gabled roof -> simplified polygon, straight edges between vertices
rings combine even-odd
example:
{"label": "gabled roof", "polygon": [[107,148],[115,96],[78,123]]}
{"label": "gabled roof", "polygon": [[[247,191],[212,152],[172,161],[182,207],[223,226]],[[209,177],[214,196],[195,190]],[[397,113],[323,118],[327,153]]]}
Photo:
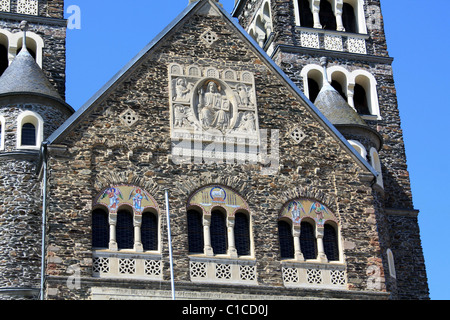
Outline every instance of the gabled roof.
{"label": "gabled roof", "polygon": [[25,47],[24,47],[16,57],[0,78],[0,95],[7,94],[34,94],[47,96],[60,101],[64,101],[59,94],[49,81],[42,70],[37,64],[34,59]]}
{"label": "gabled roof", "polygon": [[300,98],[311,112],[312,116],[318,121],[323,124],[324,128],[339,141],[356,162],[369,172],[376,177],[378,175],[374,169],[357,152],[347,141],[342,135],[332,124],[304,94],[247,33],[222,7],[222,6],[213,0],[200,0],[191,3],[159,34],[136,56],[109,81],[89,100],[59,128],[48,139],[48,144],[56,144],[62,140],[75,126],[88,116],[92,107],[102,101],[115,87],[115,85],[125,78],[138,67],[145,56],[157,48],[159,43],[193,14],[200,11],[207,12],[211,9],[219,14],[229,23],[230,27],[234,28],[237,34],[241,36],[261,59],[285,82],[288,89]]}

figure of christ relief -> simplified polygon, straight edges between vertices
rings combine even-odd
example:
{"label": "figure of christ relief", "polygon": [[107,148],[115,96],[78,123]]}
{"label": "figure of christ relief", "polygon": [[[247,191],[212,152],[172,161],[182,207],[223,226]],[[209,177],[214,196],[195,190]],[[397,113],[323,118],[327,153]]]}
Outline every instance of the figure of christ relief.
{"label": "figure of christ relief", "polygon": [[199,113],[199,119],[204,129],[215,128],[224,131],[230,128],[230,120],[231,104],[221,92],[218,86],[214,81],[209,81],[206,86],[206,92],[203,85],[198,91],[199,99],[198,109]]}

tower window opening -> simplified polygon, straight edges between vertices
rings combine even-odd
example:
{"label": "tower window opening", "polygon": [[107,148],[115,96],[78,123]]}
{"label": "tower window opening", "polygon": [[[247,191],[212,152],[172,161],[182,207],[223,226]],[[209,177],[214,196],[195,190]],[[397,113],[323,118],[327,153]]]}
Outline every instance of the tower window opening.
{"label": "tower window opening", "polygon": [[333,80],[331,84],[332,87],[338,91],[338,92],[344,99],[345,100],[347,101],[347,96],[345,94],[341,84],[338,81],[334,80]]}
{"label": "tower window opening", "polygon": [[343,6],[342,18],[344,27],[346,32],[356,33],[357,32],[357,28],[356,17],[354,7],[347,3],[344,3]]}
{"label": "tower window opening", "polygon": [[363,86],[359,85],[360,84],[355,84],[354,91],[354,101],[355,109],[356,109],[358,113],[365,115],[370,115],[371,113],[369,109],[368,99],[367,96],[366,91]]}
{"label": "tower window opening", "polygon": [[26,123],[22,126],[21,145],[24,146],[36,146],[36,127],[31,123]]}
{"label": "tower window opening", "polygon": [[321,24],[323,29],[328,30],[336,30],[337,28],[336,18],[333,11],[331,3],[326,0],[322,0],[321,2],[320,0],[320,11],[319,15]]}
{"label": "tower window opening", "polygon": [[320,88],[318,82],[311,78],[308,78],[309,96],[310,101],[314,102],[316,99],[320,91]]}
{"label": "tower window opening", "polygon": [[300,23],[302,27],[307,27],[312,28],[314,24],[312,11],[311,13],[309,0],[300,0],[298,1],[299,7]]}
{"label": "tower window opening", "polygon": [[6,69],[7,69],[9,64],[8,57],[8,52],[7,47],[3,46],[5,45],[0,44],[0,75],[2,75]]}

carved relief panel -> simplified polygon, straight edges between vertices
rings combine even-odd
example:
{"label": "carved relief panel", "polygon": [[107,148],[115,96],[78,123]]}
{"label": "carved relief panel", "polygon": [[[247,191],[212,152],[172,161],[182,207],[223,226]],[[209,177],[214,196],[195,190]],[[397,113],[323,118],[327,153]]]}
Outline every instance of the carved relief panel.
{"label": "carved relief panel", "polygon": [[258,133],[258,119],[254,79],[253,74],[247,71],[239,72],[230,69],[218,70],[212,67],[202,68],[193,65],[189,66],[182,66],[178,64],[169,65],[170,88],[171,130],[171,138],[189,138],[193,140],[212,141],[219,139],[236,139],[238,143],[257,144],[259,140]]}

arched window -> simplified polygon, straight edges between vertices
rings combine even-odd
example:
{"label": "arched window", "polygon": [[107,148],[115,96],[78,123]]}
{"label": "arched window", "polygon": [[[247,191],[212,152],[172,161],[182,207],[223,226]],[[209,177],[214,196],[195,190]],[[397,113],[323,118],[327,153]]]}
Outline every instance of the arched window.
{"label": "arched window", "polygon": [[312,14],[309,0],[298,0],[299,10],[300,19],[300,23],[302,27],[308,27],[312,28],[314,24],[313,18],[313,14]]}
{"label": "arched window", "polygon": [[336,229],[331,225],[329,224],[325,224],[324,227],[324,235],[323,237],[324,251],[327,257],[328,261],[339,261],[339,257],[338,240]]}
{"label": "arched window", "polygon": [[310,223],[306,221],[302,221],[301,223],[300,240],[301,252],[302,252],[305,259],[316,259],[317,255],[317,246],[314,229],[314,226]]}
{"label": "arched window", "polygon": [[154,251],[158,250],[158,218],[154,213],[150,212],[145,212],[142,214],[141,235],[141,239],[144,251]]}
{"label": "arched window", "polygon": [[369,108],[367,96],[366,91],[363,86],[359,84],[355,84],[354,91],[354,101],[355,109],[356,109],[358,113],[365,115],[370,115],[371,114]]}
{"label": "arched window", "polygon": [[370,153],[371,163],[372,167],[377,171],[378,175],[377,180],[377,184],[381,187],[385,186],[384,185],[383,181],[382,168],[380,158],[378,153],[376,149],[372,147],[369,152]]}
{"label": "arched window", "polygon": [[235,244],[238,256],[250,255],[250,229],[249,220],[247,214],[240,212],[235,214],[235,220],[234,230],[235,240]]}
{"label": "arched window", "polygon": [[333,11],[332,6],[330,2],[326,0],[321,0],[320,3],[320,11],[319,15],[321,24],[323,29],[328,30],[336,30],[337,28],[336,18]]}
{"label": "arched window", "polygon": [[294,257],[294,245],[292,233],[292,228],[290,224],[287,222],[282,220],[278,222],[278,232],[280,248],[280,255],[282,259],[293,259]]}
{"label": "arched window", "polygon": [[108,214],[105,210],[101,209],[95,209],[92,214],[92,248],[107,249],[109,246],[109,242],[110,238],[109,227]]}
{"label": "arched window", "polygon": [[124,249],[132,249],[134,246],[134,234],[133,217],[132,213],[127,210],[119,210],[117,214],[116,237],[117,244],[119,250]]}
{"label": "arched window", "polygon": [[21,141],[21,145],[24,146],[36,146],[37,143],[36,138],[36,128],[34,124],[30,123],[25,123],[22,127]]}
{"label": "arched window", "polygon": [[0,44],[0,77],[8,67],[9,63],[8,56],[8,52],[7,47],[6,47],[2,44]]}
{"label": "arched window", "polygon": [[211,242],[211,246],[213,249],[214,254],[226,254],[228,249],[227,244],[227,232],[226,219],[225,214],[218,210],[214,210],[211,214],[211,224],[210,228]]}
{"label": "arched window", "polygon": [[25,111],[19,115],[17,122],[17,149],[39,149],[41,143],[43,139],[43,121],[39,114],[31,111]]}
{"label": "arched window", "polygon": [[355,12],[353,6],[348,3],[344,3],[343,6],[343,10],[342,14],[343,24],[346,32],[350,32],[355,33],[357,32],[357,24]]}
{"label": "arched window", "polygon": [[202,217],[202,213],[195,210],[190,210],[187,212],[188,234],[188,244],[190,253],[204,253],[204,241],[203,230]]}
{"label": "arched window", "polygon": [[346,94],[345,95],[342,85],[338,82],[339,81],[333,80],[331,84],[332,87],[342,96],[345,101],[347,101],[347,97]]}
{"label": "arched window", "polygon": [[316,80],[312,79],[313,78],[308,78],[308,82],[309,96],[310,101],[314,102],[316,99],[320,91],[320,89],[319,85]]}

